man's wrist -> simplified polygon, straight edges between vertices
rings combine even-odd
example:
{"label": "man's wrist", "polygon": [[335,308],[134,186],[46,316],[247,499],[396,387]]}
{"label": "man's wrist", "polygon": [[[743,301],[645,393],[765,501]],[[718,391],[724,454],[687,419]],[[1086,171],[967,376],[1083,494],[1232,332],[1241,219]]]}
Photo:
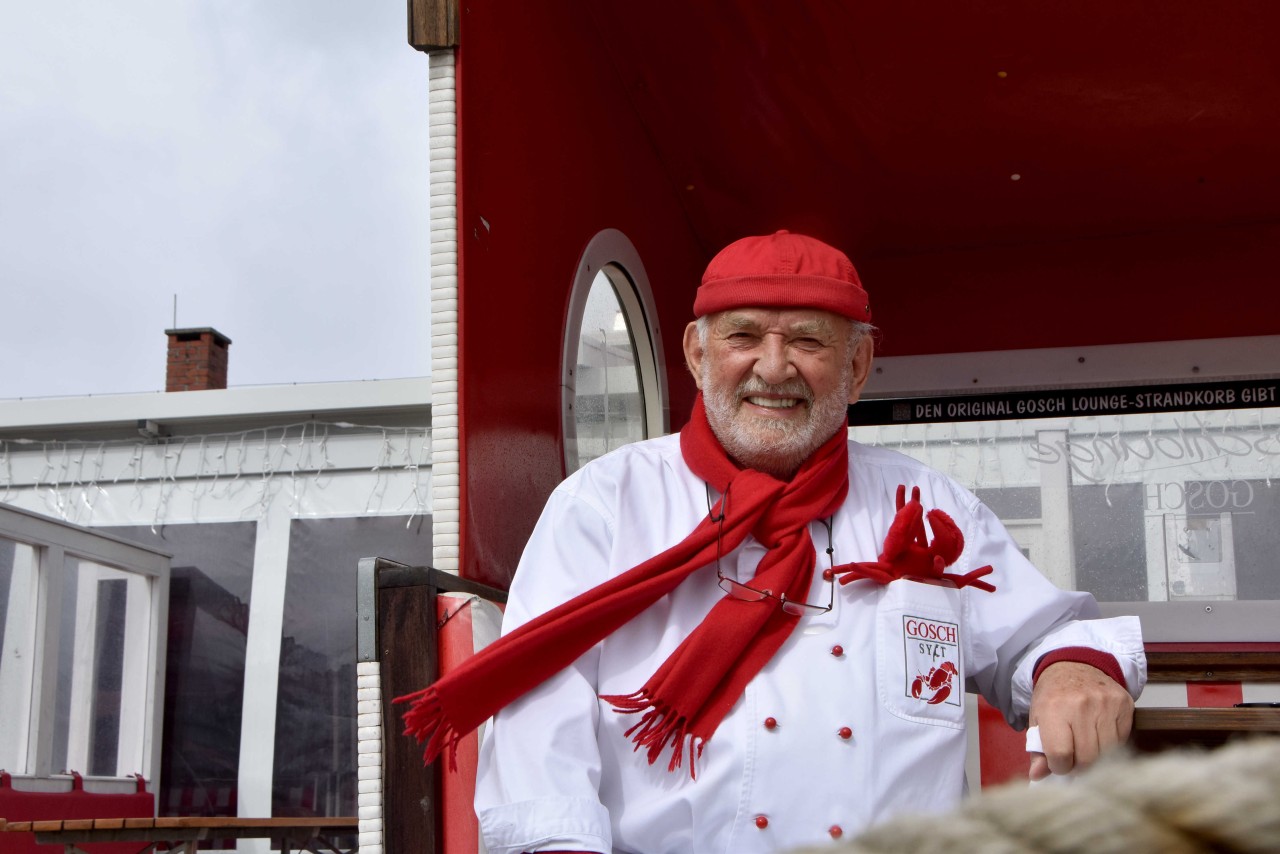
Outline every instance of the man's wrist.
{"label": "man's wrist", "polygon": [[1053,664],[1064,661],[1085,664],[1101,671],[1128,691],[1128,687],[1122,669],[1117,659],[1111,654],[1088,647],[1072,646],[1053,650],[1042,656],[1036,663],[1033,673],[1032,682],[1033,686],[1045,669]]}

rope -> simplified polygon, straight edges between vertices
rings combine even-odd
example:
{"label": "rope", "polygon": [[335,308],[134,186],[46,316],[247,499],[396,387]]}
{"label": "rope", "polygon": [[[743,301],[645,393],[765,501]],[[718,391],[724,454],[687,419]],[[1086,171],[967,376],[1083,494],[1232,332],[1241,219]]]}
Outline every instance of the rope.
{"label": "rope", "polygon": [[1008,785],[983,792],[950,814],[903,816],[875,827],[838,848],[809,849],[809,854],[1042,854],[1131,854],[1135,852],[1187,853],[1280,852],[1280,738],[1242,740],[1210,752],[1176,751],[1138,758],[1111,758],[1068,784]]}

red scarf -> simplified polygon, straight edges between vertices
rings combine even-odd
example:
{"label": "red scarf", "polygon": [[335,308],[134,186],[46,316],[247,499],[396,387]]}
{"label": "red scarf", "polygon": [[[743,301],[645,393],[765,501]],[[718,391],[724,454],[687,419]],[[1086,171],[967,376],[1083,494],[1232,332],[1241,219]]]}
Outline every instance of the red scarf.
{"label": "red scarf", "polygon": [[[432,686],[394,700],[413,704],[405,714],[406,733],[425,743],[424,758],[429,763],[447,748],[452,764],[459,739],[501,709],[575,661],[582,654],[677,587],[689,575],[714,563],[721,548],[728,555],[751,534],[768,549],[752,580],[752,587],[784,592],[788,600],[802,600],[809,594],[816,557],[807,527],[810,522],[830,515],[843,503],[848,491],[847,429],[841,429],[811,455],[788,483],[752,469],[740,469],[726,454],[709,427],[700,395],[680,439],[683,458],[692,471],[723,495],[709,514],[679,544],[540,616],[499,639]],[[751,680],[775,654],[800,619],[783,611],[779,599],[767,598],[752,602],[724,597],[637,692],[601,697],[622,712],[644,714],[627,733],[654,763],[669,744],[673,748],[668,770],[679,768],[688,739],[691,775],[696,757]]]}

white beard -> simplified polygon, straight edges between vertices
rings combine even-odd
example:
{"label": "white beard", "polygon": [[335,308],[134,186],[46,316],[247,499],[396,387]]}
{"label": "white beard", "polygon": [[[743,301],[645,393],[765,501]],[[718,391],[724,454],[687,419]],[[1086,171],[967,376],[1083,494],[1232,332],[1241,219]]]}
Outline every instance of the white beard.
{"label": "white beard", "polygon": [[[789,478],[813,452],[845,425],[849,394],[852,386],[853,366],[851,362],[845,364],[836,388],[823,398],[816,399],[809,385],[799,378],[777,385],[769,385],[753,374],[732,391],[712,387],[708,360],[702,366],[702,385],[704,404],[709,424],[727,454],[741,465],[782,478]],[[756,417],[741,408],[744,397],[763,393],[803,400],[809,411],[808,418],[798,423]]]}

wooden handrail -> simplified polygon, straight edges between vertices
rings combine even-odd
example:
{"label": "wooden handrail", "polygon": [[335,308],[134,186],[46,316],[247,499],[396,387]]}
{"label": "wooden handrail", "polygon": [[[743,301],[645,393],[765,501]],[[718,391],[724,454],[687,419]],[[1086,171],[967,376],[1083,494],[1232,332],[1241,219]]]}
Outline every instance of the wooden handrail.
{"label": "wooden handrail", "polygon": [[1165,708],[1148,707],[1135,709],[1134,731],[1212,731],[1250,733],[1280,733],[1280,708],[1233,707],[1221,708]]}
{"label": "wooden handrail", "polygon": [[163,843],[174,849],[194,854],[198,842],[209,840],[255,838],[271,839],[278,844],[282,854],[292,851],[315,851],[342,852],[336,843],[338,837],[357,835],[359,822],[356,816],[332,817],[261,818],[213,817],[100,818],[0,822],[0,831],[7,833],[31,833],[40,845],[62,845],[67,853],[83,852],[81,845],[117,842]]}
{"label": "wooden handrail", "polygon": [[358,827],[358,818],[354,816],[330,817],[264,818],[215,816],[209,817],[104,818],[39,820],[0,823],[0,829],[15,832],[44,832],[131,829],[217,829],[234,828],[248,830],[276,830],[355,831]]}
{"label": "wooden handrail", "polygon": [[1150,682],[1164,682],[1169,683],[1214,681],[1237,682],[1280,682],[1280,650],[1271,648],[1215,649],[1211,644],[1199,649],[1163,649],[1158,645],[1152,645],[1146,651]]}

